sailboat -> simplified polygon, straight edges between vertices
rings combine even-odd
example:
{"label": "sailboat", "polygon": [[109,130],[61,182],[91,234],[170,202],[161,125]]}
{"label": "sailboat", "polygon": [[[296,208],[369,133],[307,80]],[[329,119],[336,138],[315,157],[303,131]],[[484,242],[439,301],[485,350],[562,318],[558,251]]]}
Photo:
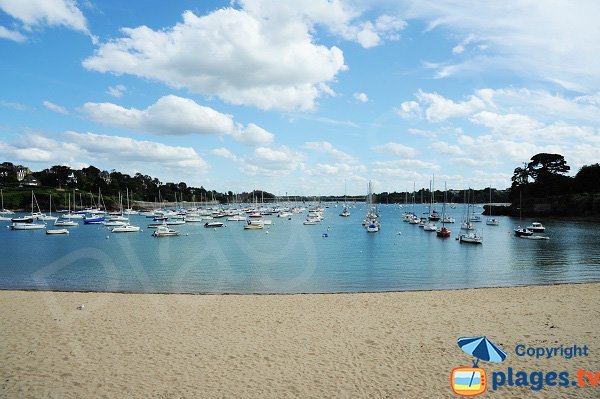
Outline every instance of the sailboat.
{"label": "sailboat", "polygon": [[433,209],[434,200],[433,187],[431,180],[430,182],[431,203],[430,206],[430,214],[428,218],[429,222],[425,222],[423,227],[425,232],[426,231],[433,232],[437,231],[437,225],[433,222],[439,220],[440,218],[439,214],[434,210]]}
{"label": "sailboat", "polygon": [[54,222],[59,218],[57,217],[52,216],[51,212],[52,202],[52,195],[50,195],[49,200],[49,214],[47,215],[43,214],[39,214],[37,218],[38,220],[47,221],[54,221]]}
{"label": "sailboat", "polygon": [[[459,241],[461,243],[482,244],[483,240],[483,238],[480,234],[475,231],[471,232],[468,232],[459,234],[457,238]],[[470,224],[470,213],[469,208],[470,210],[469,204],[467,204],[467,215],[465,220]]]}
{"label": "sailboat", "polygon": [[[496,219],[492,217],[486,220],[486,225],[495,226],[499,226],[499,221]],[[492,208],[492,203],[491,198],[492,200],[491,186],[489,187],[490,195],[489,207],[490,211],[490,216],[492,216],[492,212],[493,206]]]}
{"label": "sailboat", "polygon": [[14,214],[14,212],[10,210],[4,208],[3,196],[3,192],[1,188],[0,190],[1,204],[0,210],[0,221],[8,221],[11,219],[10,218],[5,216],[1,216],[2,215],[7,215]]}
{"label": "sailboat", "polygon": [[[533,231],[530,230],[519,225],[514,230],[515,235],[518,237],[528,237],[533,235]],[[520,215],[519,219],[521,225],[522,221],[522,194],[520,191],[520,197],[519,210]]]}
{"label": "sailboat", "polygon": [[[62,219],[54,221],[54,226],[65,227],[75,227],[79,225],[78,223],[74,221],[70,218],[64,218],[64,214]],[[65,215],[71,215],[71,197],[69,192],[68,203],[68,213]]]}
{"label": "sailboat", "polygon": [[[46,226],[46,224],[34,223],[32,217],[27,218],[23,218],[24,222],[14,221],[20,219],[14,218],[11,227],[12,230],[31,230],[44,229]],[[32,203],[31,201],[32,207],[31,214],[34,215],[34,200],[37,205],[37,199],[36,201],[34,193],[32,190]],[[38,212],[41,213],[39,209],[39,204],[38,207]]]}
{"label": "sailboat", "polygon": [[449,238],[451,234],[451,230],[445,227],[446,214],[447,192],[446,183],[445,185],[444,198],[444,202],[442,208],[442,227],[437,230],[436,233],[437,237],[444,238]]}
{"label": "sailboat", "polygon": [[[135,226],[130,224],[129,219],[125,219],[128,220],[123,224],[119,226],[114,227],[111,231],[113,233],[138,232],[140,231],[140,226]],[[127,190],[127,208],[130,209],[129,205],[129,201],[128,188]],[[121,199],[121,217],[123,217],[123,213],[122,198]]]}
{"label": "sailboat", "polygon": [[345,183],[345,187],[344,202],[344,206],[343,211],[338,215],[344,217],[348,217],[350,216],[350,212],[349,212],[346,200],[346,181]]}
{"label": "sailboat", "polygon": [[379,216],[377,211],[377,207],[373,204],[372,185],[370,180],[368,185],[367,208],[367,214],[364,223],[367,232],[371,233],[380,231],[380,227]]}

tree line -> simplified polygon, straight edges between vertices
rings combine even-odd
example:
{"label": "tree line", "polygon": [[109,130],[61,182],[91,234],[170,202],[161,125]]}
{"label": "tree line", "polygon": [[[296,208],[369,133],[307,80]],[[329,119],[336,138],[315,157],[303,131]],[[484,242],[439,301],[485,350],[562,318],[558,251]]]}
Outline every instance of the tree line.
{"label": "tree line", "polygon": [[577,215],[600,214],[600,164],[583,165],[573,177],[566,174],[572,169],[561,154],[539,153],[531,158],[529,162],[525,162],[514,170],[509,196],[512,204],[513,211],[520,208],[527,213],[543,213],[561,215]]}

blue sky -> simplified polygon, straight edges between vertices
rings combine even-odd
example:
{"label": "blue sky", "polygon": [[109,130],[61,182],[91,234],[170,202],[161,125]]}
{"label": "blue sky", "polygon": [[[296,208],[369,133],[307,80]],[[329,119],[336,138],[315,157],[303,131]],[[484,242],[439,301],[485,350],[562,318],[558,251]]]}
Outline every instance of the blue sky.
{"label": "blue sky", "polygon": [[563,153],[573,171],[600,160],[600,23],[600,3],[593,1],[562,1],[474,2],[468,6],[456,1],[283,1],[271,0],[217,1],[146,1],[0,0],[0,158],[39,170],[59,163],[78,168],[89,165],[131,173],[141,172],[169,181],[234,191],[262,189],[278,194],[340,194],[346,180],[348,194],[365,194],[368,180],[372,180],[376,192],[428,187],[433,174],[439,189],[445,180],[451,188],[509,187],[513,169],[539,151]]}

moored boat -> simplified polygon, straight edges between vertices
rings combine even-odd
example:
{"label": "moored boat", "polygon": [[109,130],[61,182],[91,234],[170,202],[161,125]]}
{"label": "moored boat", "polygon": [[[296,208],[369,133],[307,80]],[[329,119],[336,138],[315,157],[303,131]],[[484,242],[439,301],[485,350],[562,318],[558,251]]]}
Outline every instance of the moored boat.
{"label": "moored boat", "polygon": [[68,229],[46,229],[46,234],[49,235],[70,234]]}
{"label": "moored boat", "polygon": [[152,234],[152,236],[156,237],[160,237],[175,236],[179,235],[179,232],[173,229],[172,229],[165,225],[161,225],[156,228],[156,229]]}
{"label": "moored boat", "polygon": [[545,227],[539,222],[533,222],[529,227],[528,225],[527,229],[533,232],[543,232],[545,231]]}

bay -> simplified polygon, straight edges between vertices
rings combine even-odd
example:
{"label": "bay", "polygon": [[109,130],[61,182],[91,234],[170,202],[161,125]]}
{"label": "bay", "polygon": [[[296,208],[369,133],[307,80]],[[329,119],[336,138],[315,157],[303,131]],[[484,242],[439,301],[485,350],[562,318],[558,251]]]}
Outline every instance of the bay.
{"label": "bay", "polygon": [[[347,218],[340,217],[341,205],[332,205],[324,211],[325,220],[317,225],[302,225],[306,212],[291,219],[272,217],[273,225],[263,230],[243,230],[244,222],[227,222],[224,228],[204,228],[202,222],[173,227],[182,233],[177,237],[154,238],[146,226],[150,219],[132,215],[131,222],[142,227],[142,232],[114,234],[102,225],[80,225],[64,236],[46,236],[43,231],[10,231],[5,221],[0,229],[0,289],[68,290],[87,291],[185,293],[318,293],[449,289],[600,281],[600,222],[587,220],[535,219],[545,225],[549,241],[534,241],[514,237],[513,230],[520,220],[508,217],[498,217],[501,226],[487,226],[484,221],[475,225],[484,238],[483,245],[462,244],[456,241],[464,211],[463,204],[448,211],[458,222],[447,226],[452,230],[452,238],[438,239],[436,234],[402,221],[402,209],[397,205],[380,205],[382,231],[367,234],[361,222],[365,214],[364,204],[358,204]],[[529,226],[534,219],[523,219],[522,226]],[[418,205],[414,211],[420,215],[425,209]]]}

